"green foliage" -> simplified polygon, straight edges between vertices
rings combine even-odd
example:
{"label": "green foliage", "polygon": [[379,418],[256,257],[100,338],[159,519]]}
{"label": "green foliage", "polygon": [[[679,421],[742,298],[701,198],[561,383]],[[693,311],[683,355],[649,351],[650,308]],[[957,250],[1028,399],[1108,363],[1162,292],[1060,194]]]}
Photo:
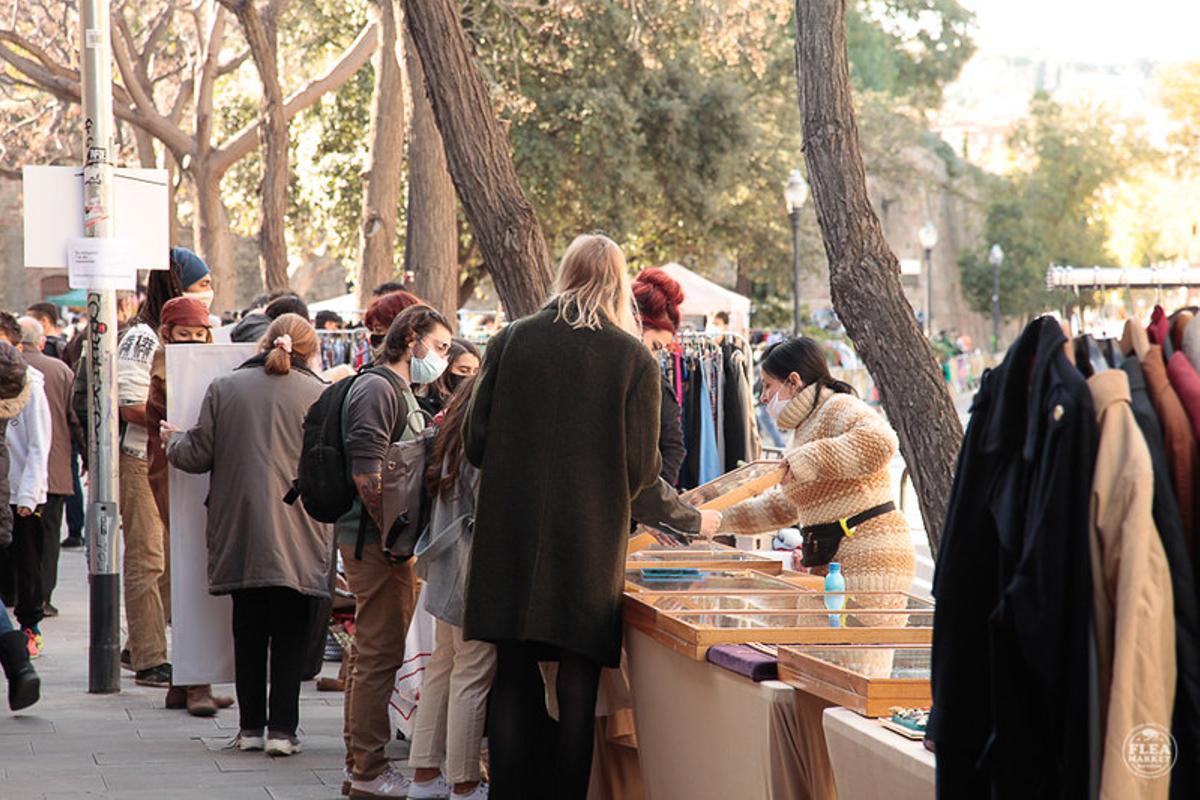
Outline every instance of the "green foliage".
{"label": "green foliage", "polygon": [[956,0],[858,0],[848,4],[846,15],[852,78],[856,88],[882,92],[908,100],[920,107],[932,107],[939,104],[944,87],[955,80],[976,49],[970,33],[975,16]]}
{"label": "green foliage", "polygon": [[[1112,262],[1107,247],[1109,232],[1103,191],[1124,177],[1139,160],[1147,157],[1147,149],[1138,136],[1115,124],[1104,112],[1095,109],[1065,107],[1039,94],[1031,102],[1029,117],[1016,129],[1011,142],[1019,163],[1029,165],[1025,171],[992,182],[985,226],[986,247],[999,242],[1005,254],[1001,272],[1001,313],[1008,318],[1028,316],[1058,304],[1059,299],[1045,292],[1045,274],[1051,264],[1082,266],[1106,265]],[[985,252],[964,252],[960,257],[964,293],[970,306],[985,314],[991,311],[992,273]]]}
{"label": "green foliage", "polygon": [[[789,172],[803,164],[789,3],[768,0],[744,12],[704,0],[595,0],[565,8],[558,4],[513,6],[470,0],[463,11],[479,57],[495,84],[494,96],[509,127],[518,174],[537,209],[552,251],[559,251],[579,232],[602,229],[622,244],[635,269],[675,260],[704,272],[719,264],[733,266],[742,292],[756,286],[756,324],[779,325],[791,318],[791,229],[781,195]],[[875,33],[872,47],[851,50],[854,58],[887,60],[896,77],[861,93],[860,127],[868,169],[875,176],[897,181],[913,172],[903,150],[919,141],[920,127],[896,113],[897,98],[911,99],[922,81],[936,82],[923,97],[937,97],[943,84],[957,75],[972,46],[965,34],[966,13],[952,0],[939,0],[918,16],[915,3],[887,3],[855,17],[858,31]],[[825,257],[811,212],[805,210],[801,242],[802,264],[816,264]],[[904,21],[917,16],[937,34]]]}

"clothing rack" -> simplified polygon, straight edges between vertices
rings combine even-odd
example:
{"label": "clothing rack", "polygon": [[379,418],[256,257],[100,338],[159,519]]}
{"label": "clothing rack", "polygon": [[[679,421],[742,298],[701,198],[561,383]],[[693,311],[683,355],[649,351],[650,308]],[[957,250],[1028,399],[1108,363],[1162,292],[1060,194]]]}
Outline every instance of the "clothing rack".
{"label": "clothing rack", "polygon": [[369,340],[370,332],[367,328],[353,328],[355,329],[330,331],[317,330],[322,370],[326,370],[339,365],[347,365],[357,369],[373,361],[373,351]]}
{"label": "clothing rack", "polygon": [[670,386],[681,409],[686,456],[679,477],[679,486],[687,489],[705,483],[745,462],[758,457],[760,443],[755,423],[752,389],[752,352],[744,336],[728,332],[684,331],[677,334],[676,345],[660,354],[660,364],[665,382]]}

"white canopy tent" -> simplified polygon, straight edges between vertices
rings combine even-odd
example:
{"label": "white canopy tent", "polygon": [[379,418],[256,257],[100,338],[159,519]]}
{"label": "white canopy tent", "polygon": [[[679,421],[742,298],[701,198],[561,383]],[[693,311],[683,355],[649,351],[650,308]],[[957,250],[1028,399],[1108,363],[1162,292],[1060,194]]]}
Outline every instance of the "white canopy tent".
{"label": "white canopy tent", "polygon": [[309,314],[313,316],[322,311],[332,311],[345,318],[357,318],[362,312],[357,296],[353,293],[343,295],[308,304]]}
{"label": "white canopy tent", "polygon": [[681,285],[685,298],[680,310],[686,325],[689,321],[698,329],[703,329],[717,312],[726,311],[730,317],[729,330],[747,337],[749,330],[751,300],[708,279],[677,263],[671,262],[661,268]]}

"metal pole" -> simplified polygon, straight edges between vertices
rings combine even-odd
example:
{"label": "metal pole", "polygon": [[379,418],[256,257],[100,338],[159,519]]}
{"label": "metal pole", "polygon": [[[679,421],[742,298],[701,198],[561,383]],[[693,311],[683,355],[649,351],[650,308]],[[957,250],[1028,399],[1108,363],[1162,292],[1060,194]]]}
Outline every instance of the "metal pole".
{"label": "metal pole", "polygon": [[[118,499],[118,431],[116,385],[116,298],[114,290],[88,291],[89,336],[87,340],[88,366],[88,430],[91,458],[89,469],[90,502],[86,521],[90,593],[89,636],[89,693],[114,693],[120,690],[119,644],[120,578],[117,566]],[[82,0],[80,5],[83,101],[85,135],[83,181],[84,236],[102,238],[113,236],[113,130],[109,0]]]}
{"label": "metal pole", "polygon": [[930,339],[934,337],[933,318],[933,291],[932,268],[932,250],[926,247],[924,251],[926,287],[927,292],[926,315],[926,320],[927,334]]}
{"label": "metal pole", "polygon": [[791,211],[790,215],[793,235],[793,260],[792,279],[793,301],[793,324],[792,328],[793,336],[799,336],[801,328],[800,318],[801,314],[800,308],[801,304],[800,295],[801,270],[800,253],[800,212],[798,208]]}
{"label": "metal pole", "polygon": [[992,352],[999,352],[1000,320],[1000,264],[998,260],[993,260],[992,266],[993,278],[992,311],[993,334],[992,339]]}

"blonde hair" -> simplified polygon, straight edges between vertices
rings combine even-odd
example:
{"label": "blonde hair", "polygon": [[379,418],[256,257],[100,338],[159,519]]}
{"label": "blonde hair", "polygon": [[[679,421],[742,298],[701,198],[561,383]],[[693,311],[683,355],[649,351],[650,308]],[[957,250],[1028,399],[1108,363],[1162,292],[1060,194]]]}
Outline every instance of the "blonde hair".
{"label": "blonde hair", "polygon": [[604,319],[633,335],[639,335],[639,328],[634,311],[634,301],[630,279],[624,255],[619,246],[605,235],[586,234],[576,237],[565,252],[559,265],[553,301],[559,304],[557,319],[563,320],[574,329],[599,329]]}
{"label": "blonde hair", "polygon": [[265,372],[274,375],[283,375],[289,373],[295,359],[304,364],[310,363],[318,348],[318,340],[315,330],[307,320],[295,313],[285,313],[275,319],[259,342],[259,353],[266,353]]}

